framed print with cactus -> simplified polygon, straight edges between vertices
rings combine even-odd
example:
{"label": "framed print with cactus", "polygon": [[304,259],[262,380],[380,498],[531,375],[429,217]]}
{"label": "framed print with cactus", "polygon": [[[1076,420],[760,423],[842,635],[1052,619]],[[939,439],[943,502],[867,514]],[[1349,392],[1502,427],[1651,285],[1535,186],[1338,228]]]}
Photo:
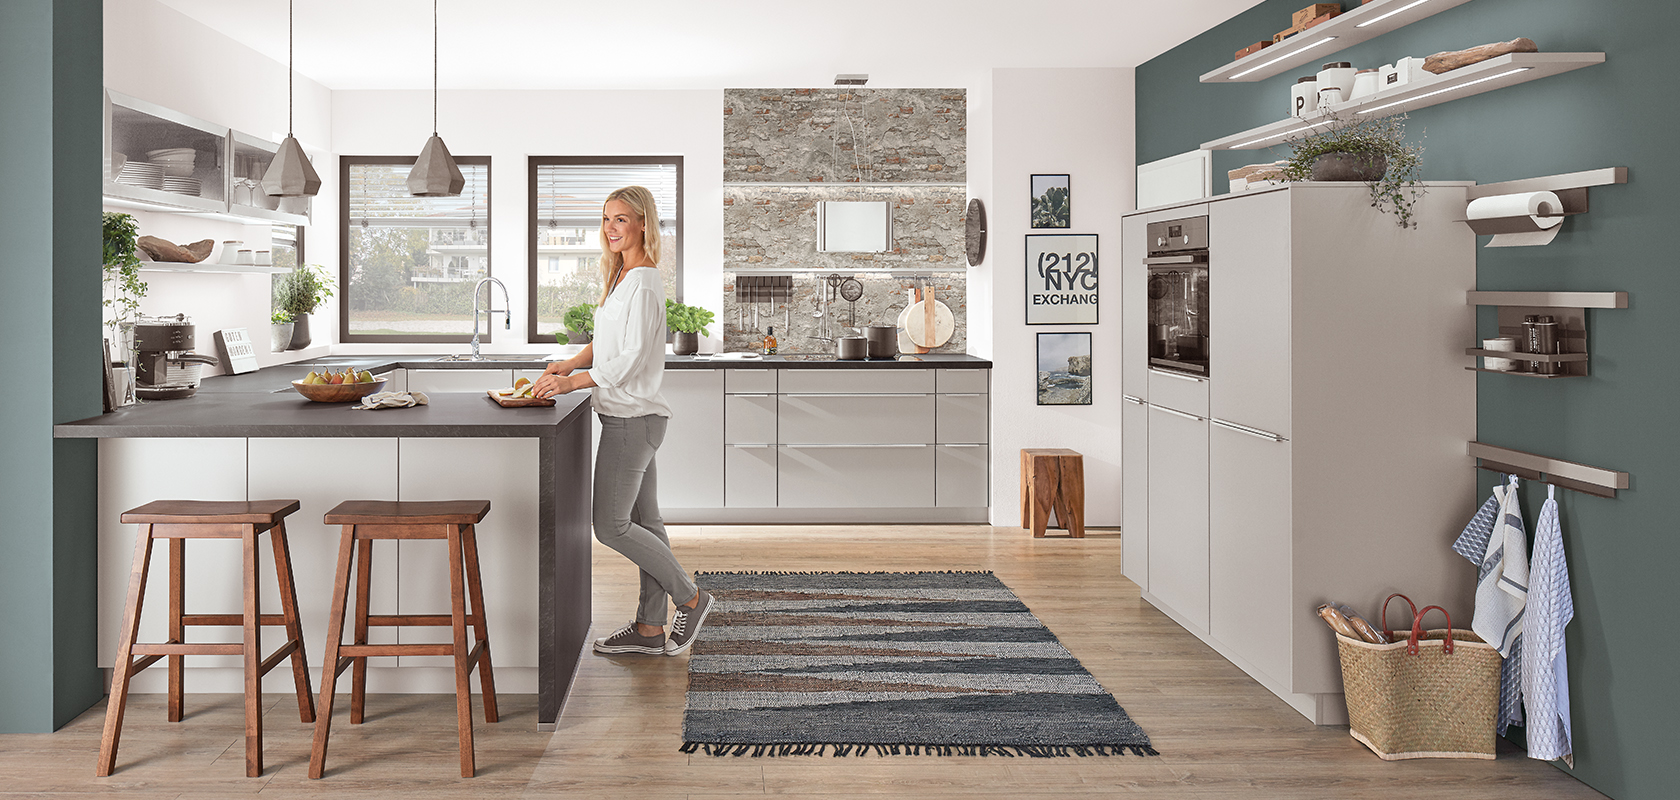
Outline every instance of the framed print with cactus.
{"label": "framed print with cactus", "polygon": [[1031,176],[1031,227],[1035,229],[1065,229],[1070,227],[1071,215],[1070,176],[1066,174],[1036,174]]}

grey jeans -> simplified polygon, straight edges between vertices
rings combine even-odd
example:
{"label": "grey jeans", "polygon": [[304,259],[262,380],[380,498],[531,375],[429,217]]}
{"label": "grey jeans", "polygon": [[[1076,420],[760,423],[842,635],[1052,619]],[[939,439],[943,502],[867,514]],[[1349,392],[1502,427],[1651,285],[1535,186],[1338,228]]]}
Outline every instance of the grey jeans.
{"label": "grey jeans", "polygon": [[665,626],[670,602],[685,603],[696,596],[698,589],[672,552],[658,506],[655,453],[665,437],[668,418],[656,415],[627,418],[598,415],[602,426],[593,480],[593,521],[596,538],[640,567],[640,597],[636,621],[646,625]]}

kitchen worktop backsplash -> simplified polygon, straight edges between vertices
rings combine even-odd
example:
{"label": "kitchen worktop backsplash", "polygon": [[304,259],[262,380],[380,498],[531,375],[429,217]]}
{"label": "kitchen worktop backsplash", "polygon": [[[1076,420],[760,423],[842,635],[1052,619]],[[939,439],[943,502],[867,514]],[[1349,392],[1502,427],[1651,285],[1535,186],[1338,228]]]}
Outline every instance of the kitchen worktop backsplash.
{"label": "kitchen worktop backsplash", "polygon": [[[774,327],[780,353],[835,353],[835,343],[822,336],[827,328],[847,326],[853,319],[853,304],[841,298],[824,307],[824,317],[815,316],[828,289],[825,274],[794,274],[790,301],[757,303],[757,328],[754,324],[754,304],[740,302],[736,295],[736,272],[723,274],[724,296],[722,322],[725,351],[759,351],[766,328]],[[966,353],[966,272],[937,272],[917,277],[862,273],[849,273],[863,284],[863,294],[855,304],[856,325],[895,324],[907,301],[907,290],[919,281],[933,290],[935,299],[949,307],[954,319],[954,336],[944,345],[931,351],[938,353]]]}

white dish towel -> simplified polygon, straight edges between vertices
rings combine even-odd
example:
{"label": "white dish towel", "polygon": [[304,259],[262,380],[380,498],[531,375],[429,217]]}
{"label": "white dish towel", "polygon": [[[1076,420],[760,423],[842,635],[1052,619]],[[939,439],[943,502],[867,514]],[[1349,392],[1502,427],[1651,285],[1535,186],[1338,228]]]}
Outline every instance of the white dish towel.
{"label": "white dish towel", "polygon": [[1537,526],[1522,647],[1523,653],[1522,687],[1527,713],[1527,744],[1530,757],[1543,760],[1562,759],[1573,768],[1567,661],[1564,632],[1574,613],[1554,486],[1548,486],[1548,498],[1543,506]]}
{"label": "white dish towel", "polygon": [[351,407],[357,410],[373,410],[391,408],[411,407],[419,405],[427,405],[429,401],[426,395],[421,392],[392,392],[376,392],[363,397],[361,403]]}
{"label": "white dish towel", "polygon": [[1478,565],[1478,573],[1472,630],[1484,640],[1498,649],[1502,657],[1500,700],[1498,731],[1503,734],[1511,722],[1522,723],[1522,649],[1519,643],[1522,635],[1527,592],[1528,572],[1527,543],[1517,490],[1518,478],[1512,474],[1504,487],[1495,486],[1494,495],[1497,505],[1491,519],[1487,518],[1487,503],[1466,528],[1453,548],[1468,558],[1478,542],[1482,543]]}

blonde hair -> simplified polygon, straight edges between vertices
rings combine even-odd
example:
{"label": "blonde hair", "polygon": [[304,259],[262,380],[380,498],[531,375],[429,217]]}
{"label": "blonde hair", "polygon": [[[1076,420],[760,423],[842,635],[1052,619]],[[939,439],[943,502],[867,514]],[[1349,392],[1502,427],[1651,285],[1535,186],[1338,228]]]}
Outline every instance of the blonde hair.
{"label": "blonde hair", "polygon": [[[650,190],[641,186],[630,186],[615,190],[606,197],[602,205],[617,200],[627,203],[644,225],[643,249],[656,268],[661,262],[661,234],[659,222],[657,203]],[[602,228],[599,232],[599,240],[602,252],[599,266],[603,285],[601,300],[603,304],[611,290],[613,279],[621,265],[621,256],[610,249],[603,222]]]}

